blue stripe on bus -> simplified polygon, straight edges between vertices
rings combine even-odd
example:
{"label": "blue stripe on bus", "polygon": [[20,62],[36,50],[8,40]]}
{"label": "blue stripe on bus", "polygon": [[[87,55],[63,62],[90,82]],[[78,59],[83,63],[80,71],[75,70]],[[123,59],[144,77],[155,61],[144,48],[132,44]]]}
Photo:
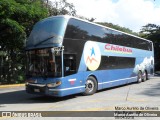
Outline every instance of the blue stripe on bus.
{"label": "blue stripe on bus", "polygon": [[[80,88],[84,88],[86,86],[79,86],[75,87],[71,87],[62,89],[48,89],[51,91],[63,91],[76,89]],[[127,78],[115,80],[107,82],[98,83],[98,85],[103,84],[105,84],[115,82],[127,80],[135,78],[138,78],[136,77],[129,77],[131,78]]]}

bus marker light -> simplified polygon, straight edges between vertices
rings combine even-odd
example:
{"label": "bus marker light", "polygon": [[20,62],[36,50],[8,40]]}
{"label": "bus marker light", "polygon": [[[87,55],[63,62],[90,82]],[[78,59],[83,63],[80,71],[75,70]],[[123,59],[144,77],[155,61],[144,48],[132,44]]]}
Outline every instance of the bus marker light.
{"label": "bus marker light", "polygon": [[69,81],[71,85],[74,85],[76,80],[76,78],[75,79],[71,79],[67,80]]}
{"label": "bus marker light", "polygon": [[56,87],[60,85],[61,85],[61,81],[56,81],[58,82],[52,83],[47,84],[47,87]]}

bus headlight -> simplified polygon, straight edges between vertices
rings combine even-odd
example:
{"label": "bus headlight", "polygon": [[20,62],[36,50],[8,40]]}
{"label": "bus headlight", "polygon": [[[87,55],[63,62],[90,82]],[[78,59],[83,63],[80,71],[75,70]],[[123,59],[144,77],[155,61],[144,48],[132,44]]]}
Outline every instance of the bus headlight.
{"label": "bus headlight", "polygon": [[52,83],[47,84],[47,87],[56,87],[60,85],[61,85],[61,81],[56,81],[58,82]]}
{"label": "bus headlight", "polygon": [[33,82],[34,84],[36,80],[28,79],[25,81],[25,83],[27,86],[30,82],[32,84]]}

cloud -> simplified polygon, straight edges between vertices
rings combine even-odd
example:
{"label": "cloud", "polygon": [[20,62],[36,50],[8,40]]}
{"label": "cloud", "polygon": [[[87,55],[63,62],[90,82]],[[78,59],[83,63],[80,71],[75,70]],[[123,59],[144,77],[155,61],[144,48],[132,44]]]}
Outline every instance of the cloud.
{"label": "cloud", "polygon": [[77,14],[83,16],[90,18],[92,17],[97,19],[95,20],[98,21],[106,21],[106,19],[116,18],[117,15],[116,15],[114,11],[115,5],[116,4],[113,4],[111,0],[77,0],[79,1],[72,0],[68,0],[68,2],[70,2],[74,4],[77,11]]}
{"label": "cloud", "polygon": [[120,1],[116,3],[115,12],[118,16],[118,21],[116,21],[118,24],[129,28],[133,30],[134,31],[138,31],[142,28],[141,27],[149,23],[159,24],[160,22],[160,16],[158,16],[158,12],[160,11],[160,8],[155,8],[153,2],[149,1],[141,0],[118,0]]}
{"label": "cloud", "polygon": [[[90,17],[96,18],[96,21],[103,22],[110,22],[114,24],[117,24],[123,27],[126,27],[134,31],[138,32],[141,28],[143,26],[149,23],[160,24],[160,17],[159,15],[160,11],[160,7],[155,6],[152,0],[116,0],[116,2],[112,0],[70,0],[66,0],[70,3],[73,3],[77,11],[77,14],[83,16],[87,17],[88,18],[92,18]],[[51,0],[53,1],[55,0]]]}

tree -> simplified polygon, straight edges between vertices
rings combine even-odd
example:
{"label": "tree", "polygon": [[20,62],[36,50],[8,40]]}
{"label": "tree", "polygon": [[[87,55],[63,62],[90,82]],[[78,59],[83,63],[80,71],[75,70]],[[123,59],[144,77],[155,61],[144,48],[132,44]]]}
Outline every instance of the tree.
{"label": "tree", "polygon": [[152,41],[155,43],[156,43],[160,42],[160,26],[158,25],[152,24],[148,24],[144,26],[143,26],[140,32],[141,37],[143,37]]}
{"label": "tree", "polygon": [[1,83],[5,82],[6,83],[11,82],[15,82],[15,79],[18,79],[20,74],[24,73],[24,53],[22,53],[24,46],[25,39],[27,38],[34,24],[41,19],[45,18],[48,14],[47,9],[43,6],[43,2],[40,0],[1,0],[0,3],[0,44],[2,48],[1,47],[2,50],[6,55],[0,58],[1,59],[3,58],[3,64],[1,60],[0,76]]}
{"label": "tree", "polygon": [[64,15],[68,15],[77,17],[82,19],[87,20],[91,22],[92,22],[97,18],[87,18],[83,16],[78,15],[77,16],[75,7],[72,3],[68,3],[67,0],[61,0],[52,2],[48,0],[45,1],[47,2],[44,2],[45,5],[49,12],[49,16]]}
{"label": "tree", "polygon": [[66,0],[62,0],[57,2],[52,3],[48,0],[0,0],[0,44],[1,48],[0,53],[0,84],[3,83],[11,83],[16,81],[14,80],[19,80],[19,76],[20,77],[22,78],[22,74],[24,74],[25,68],[25,60],[24,45],[25,41],[28,37],[35,23],[42,19],[52,15],[64,15],[66,14],[74,16],[76,15],[76,11],[73,4],[68,3]]}
{"label": "tree", "polygon": [[66,0],[62,0],[56,1],[56,0],[53,2],[52,2],[48,0],[45,2],[45,5],[47,8],[49,12],[49,16],[63,15],[67,15],[76,16],[76,11],[74,5],[72,3],[68,3]]}
{"label": "tree", "polygon": [[144,26],[143,26],[140,32],[140,36],[152,41],[153,41],[154,47],[155,64],[155,71],[160,71],[160,26],[158,25],[152,24],[148,24]]}

